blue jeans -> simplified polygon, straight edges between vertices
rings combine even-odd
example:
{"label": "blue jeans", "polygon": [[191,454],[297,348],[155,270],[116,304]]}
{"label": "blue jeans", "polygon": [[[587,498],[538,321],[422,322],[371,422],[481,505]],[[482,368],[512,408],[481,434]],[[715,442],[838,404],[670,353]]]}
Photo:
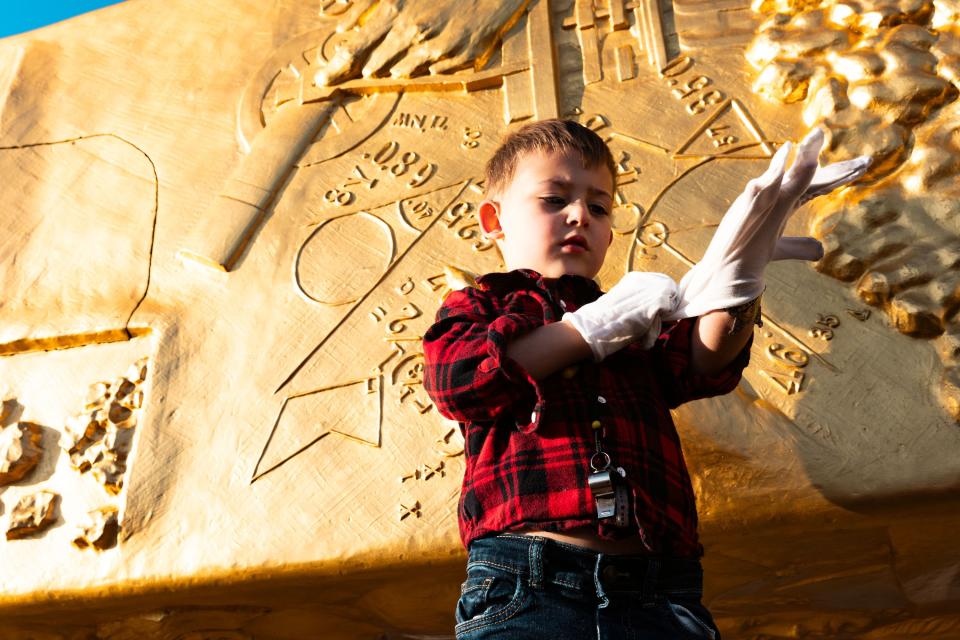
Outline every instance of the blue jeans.
{"label": "blue jeans", "polygon": [[719,640],[719,633],[710,614],[700,601],[702,594],[702,569],[698,560],[642,556],[606,555],[541,537],[504,534],[499,536],[475,540],[469,545],[467,571],[456,613],[456,636],[458,640],[503,639],[596,640]]}

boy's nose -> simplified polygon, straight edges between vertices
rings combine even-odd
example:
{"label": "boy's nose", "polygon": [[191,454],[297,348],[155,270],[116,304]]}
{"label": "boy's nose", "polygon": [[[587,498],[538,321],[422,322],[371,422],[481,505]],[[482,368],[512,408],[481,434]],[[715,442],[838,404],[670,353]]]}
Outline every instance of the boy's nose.
{"label": "boy's nose", "polygon": [[574,224],[580,226],[588,226],[590,218],[589,213],[585,204],[577,200],[569,203],[567,213],[567,220],[568,224]]}

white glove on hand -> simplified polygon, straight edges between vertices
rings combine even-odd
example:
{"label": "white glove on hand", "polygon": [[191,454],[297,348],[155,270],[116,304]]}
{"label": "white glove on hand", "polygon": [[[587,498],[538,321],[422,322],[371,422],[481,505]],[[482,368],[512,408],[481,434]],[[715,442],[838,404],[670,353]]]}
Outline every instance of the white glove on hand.
{"label": "white glove on hand", "polygon": [[574,312],[565,313],[561,320],[574,326],[588,344],[593,352],[595,361],[600,361],[609,355],[635,341],[641,342],[645,348],[650,348],[660,333],[661,315],[674,309],[677,302],[677,286],[673,279],[664,274],[643,272],[628,272],[610,291]]}
{"label": "white glove on hand", "polygon": [[781,237],[790,215],[802,204],[861,177],[870,165],[871,158],[864,156],[818,168],[818,158],[823,142],[823,131],[814,128],[800,144],[793,165],[785,171],[791,143],[787,142],[778,150],[764,174],[748,183],[744,191],[732,204],[721,221],[702,259],[684,276],[679,285],[679,299],[677,307],[664,315],[663,320],[674,320],[701,315],[709,311],[736,306],[757,298],[764,290],[763,273],[770,260],[791,259],[818,260],[823,256],[822,245],[814,238],[787,238]]}

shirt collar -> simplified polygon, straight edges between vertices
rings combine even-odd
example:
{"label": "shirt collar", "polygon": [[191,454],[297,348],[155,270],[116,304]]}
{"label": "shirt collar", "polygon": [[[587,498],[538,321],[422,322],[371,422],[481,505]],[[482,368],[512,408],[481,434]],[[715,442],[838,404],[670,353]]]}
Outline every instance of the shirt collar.
{"label": "shirt collar", "polygon": [[546,278],[536,271],[529,269],[517,269],[507,272],[494,272],[483,275],[476,279],[477,286],[483,290],[488,291],[500,292],[534,288],[558,293],[564,298],[569,297],[574,299],[593,298],[600,294],[600,287],[594,280],[580,275],[565,274],[558,278]]}

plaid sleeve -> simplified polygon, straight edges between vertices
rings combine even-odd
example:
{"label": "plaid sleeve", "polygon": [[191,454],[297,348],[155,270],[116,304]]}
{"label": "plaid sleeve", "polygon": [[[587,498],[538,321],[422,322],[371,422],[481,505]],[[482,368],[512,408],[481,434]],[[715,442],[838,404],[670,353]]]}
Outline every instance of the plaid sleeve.
{"label": "plaid sleeve", "polygon": [[423,349],[425,361],[424,387],[442,415],[459,422],[494,422],[508,415],[523,431],[534,430],[535,424],[531,414],[542,402],[539,386],[523,367],[506,355],[507,346],[513,338],[528,332],[543,324],[542,318],[534,314],[512,313],[499,313],[485,292],[471,287],[449,294],[438,313],[435,322],[423,336]]}
{"label": "plaid sleeve", "polygon": [[696,374],[691,371],[691,357],[693,333],[697,318],[686,318],[666,327],[659,337],[651,352],[657,374],[663,382],[663,388],[669,407],[674,408],[686,402],[702,398],[726,394],[735,389],[742,376],[742,372],[749,362],[752,337],[734,359],[722,370],[712,375]]}

